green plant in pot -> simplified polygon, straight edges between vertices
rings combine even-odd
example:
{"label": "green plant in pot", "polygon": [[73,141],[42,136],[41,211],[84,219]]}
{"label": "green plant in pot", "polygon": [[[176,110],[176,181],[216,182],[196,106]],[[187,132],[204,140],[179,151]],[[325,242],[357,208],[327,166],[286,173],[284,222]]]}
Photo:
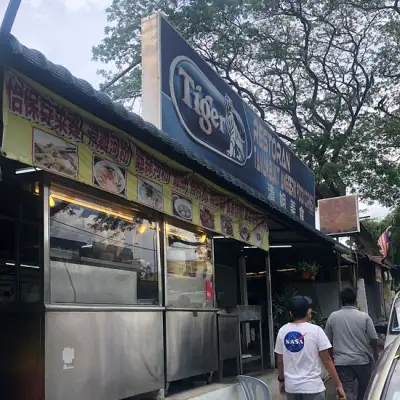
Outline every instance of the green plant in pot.
{"label": "green plant in pot", "polygon": [[317,274],[320,267],[316,262],[308,263],[310,262],[302,261],[297,265],[297,269],[301,274],[302,279],[307,280],[314,280]]}

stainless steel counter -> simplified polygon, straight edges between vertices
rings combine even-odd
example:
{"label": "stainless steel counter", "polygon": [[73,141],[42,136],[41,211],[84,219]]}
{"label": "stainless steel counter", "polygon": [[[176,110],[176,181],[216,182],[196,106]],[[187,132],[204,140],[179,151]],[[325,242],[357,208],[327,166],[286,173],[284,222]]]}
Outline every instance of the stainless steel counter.
{"label": "stainless steel counter", "polygon": [[118,400],[139,394],[164,388],[163,309],[159,311],[76,311],[46,311],[45,316],[45,374],[46,400],[92,400]]}

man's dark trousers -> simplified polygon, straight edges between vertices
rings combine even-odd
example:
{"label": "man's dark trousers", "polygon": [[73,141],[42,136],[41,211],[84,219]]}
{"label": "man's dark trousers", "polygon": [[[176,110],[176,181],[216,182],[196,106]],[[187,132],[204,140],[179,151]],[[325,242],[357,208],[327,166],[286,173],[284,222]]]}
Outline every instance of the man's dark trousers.
{"label": "man's dark trousers", "polygon": [[371,364],[364,365],[359,365],[339,366],[335,366],[347,397],[347,400],[363,400],[366,391],[371,375]]}

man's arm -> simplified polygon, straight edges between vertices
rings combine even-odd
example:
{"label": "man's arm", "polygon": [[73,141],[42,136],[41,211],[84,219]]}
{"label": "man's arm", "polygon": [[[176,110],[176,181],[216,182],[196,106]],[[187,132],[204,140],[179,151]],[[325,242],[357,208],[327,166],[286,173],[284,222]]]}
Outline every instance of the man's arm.
{"label": "man's arm", "polygon": [[278,353],[277,354],[277,368],[278,372],[279,388],[281,395],[285,395],[285,391],[284,374],[284,370],[283,355]]}
{"label": "man's arm", "polygon": [[379,356],[378,345],[378,336],[372,320],[369,316],[367,316],[366,331],[366,333],[369,339],[370,339],[370,343],[373,350],[375,360],[378,360]]}
{"label": "man's arm", "polygon": [[344,394],[343,386],[340,380],[333,362],[331,357],[330,356],[328,349],[319,352],[320,358],[325,368],[328,372],[332,379],[336,387],[336,390],[338,394],[340,399],[346,399],[345,392]]}
{"label": "man's arm", "polygon": [[328,338],[331,344],[333,341],[333,333],[331,321],[331,317],[330,315],[326,323],[325,328],[325,333]]}
{"label": "man's arm", "polygon": [[277,355],[277,368],[278,372],[279,388],[281,394],[285,394],[284,375],[283,351],[283,347],[281,337],[281,331],[279,331],[277,337],[275,347],[275,352]]}
{"label": "man's arm", "polygon": [[284,372],[283,355],[281,354],[277,354],[277,361],[278,379],[281,382],[285,381],[284,380]]}
{"label": "man's arm", "polygon": [[[333,344],[333,332],[331,322],[331,316],[329,316],[325,326],[325,333],[331,343]],[[333,357],[333,351],[332,347],[329,349],[328,349],[330,356]]]}

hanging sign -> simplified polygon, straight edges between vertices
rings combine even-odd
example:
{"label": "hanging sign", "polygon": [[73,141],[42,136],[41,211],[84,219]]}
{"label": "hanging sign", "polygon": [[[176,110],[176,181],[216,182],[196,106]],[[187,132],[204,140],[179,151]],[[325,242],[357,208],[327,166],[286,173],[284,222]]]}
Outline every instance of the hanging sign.
{"label": "hanging sign", "polygon": [[312,172],[277,135],[268,124],[257,115],[178,33],[159,13],[152,17],[144,19],[142,23],[142,68],[143,116],[185,147],[211,164],[222,169],[251,187],[277,207],[300,219],[309,225],[315,227],[315,180]]}
{"label": "hanging sign", "polygon": [[27,78],[15,72],[6,71],[4,75],[3,96],[3,120],[4,126],[2,150],[4,156],[21,162],[92,186],[146,206],[195,225],[268,250],[268,231],[265,215],[211,182],[205,180],[173,161],[147,147],[125,133],[118,130],[54,94]]}

